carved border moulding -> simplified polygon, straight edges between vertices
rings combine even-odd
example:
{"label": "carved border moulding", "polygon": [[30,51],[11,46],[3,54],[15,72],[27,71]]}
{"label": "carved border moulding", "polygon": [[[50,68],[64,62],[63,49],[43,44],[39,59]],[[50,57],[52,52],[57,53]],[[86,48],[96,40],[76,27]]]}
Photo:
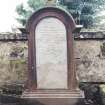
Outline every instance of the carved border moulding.
{"label": "carved border moulding", "polygon": [[[76,25],[72,17],[69,13],[62,9],[55,7],[45,7],[40,9],[34,13],[32,15],[29,19],[27,23],[26,29],[29,34],[28,37],[28,75],[27,88],[24,92],[23,91],[22,98],[33,101],[38,104],[53,105],[74,105],[79,101],[77,100],[83,99],[84,95],[83,94],[78,88],[78,84],[76,78],[75,68],[74,55],[74,50],[73,44],[74,38],[72,34],[72,32],[76,29]],[[67,54],[65,55],[67,59],[67,88],[56,88],[50,89],[52,88],[38,88],[38,83],[37,66],[37,60],[36,62],[37,57],[36,37],[36,31],[35,33],[36,28],[40,22],[42,20],[48,18],[48,17],[55,18],[59,20],[64,24],[66,31],[66,40]],[[56,78],[58,77],[54,77],[52,81]]]}

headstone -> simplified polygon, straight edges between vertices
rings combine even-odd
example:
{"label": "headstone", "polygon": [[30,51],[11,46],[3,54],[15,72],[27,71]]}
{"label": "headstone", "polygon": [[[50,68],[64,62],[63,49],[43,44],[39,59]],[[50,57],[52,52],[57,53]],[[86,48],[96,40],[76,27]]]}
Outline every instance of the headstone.
{"label": "headstone", "polygon": [[[37,76],[38,88],[49,89],[63,88],[67,89],[67,53],[66,36],[66,29],[64,25],[59,19],[51,17],[47,17],[49,18],[42,19],[38,24],[35,31],[36,35],[36,62]],[[56,77],[55,79],[53,78]]]}
{"label": "headstone", "polygon": [[36,102],[39,102],[36,104],[55,105],[74,105],[77,103],[78,99],[82,99],[83,98],[83,94],[81,94],[81,92],[78,88],[76,79],[75,70],[74,54],[73,49],[73,37],[72,33],[76,27],[76,25],[71,15],[70,15],[65,11],[61,9],[54,7],[45,7],[35,12],[30,18],[27,25],[27,32],[29,32],[28,39],[29,45],[28,52],[29,50],[28,65],[28,73],[29,73],[27,86],[27,90],[23,93],[22,97],[25,98],[30,99]]}

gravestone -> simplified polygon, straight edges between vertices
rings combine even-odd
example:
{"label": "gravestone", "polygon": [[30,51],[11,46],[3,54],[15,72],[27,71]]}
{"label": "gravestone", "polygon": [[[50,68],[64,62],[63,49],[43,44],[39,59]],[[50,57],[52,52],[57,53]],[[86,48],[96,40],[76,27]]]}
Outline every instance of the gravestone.
{"label": "gravestone", "polygon": [[[66,29],[64,25],[59,19],[53,17],[50,17],[43,19],[38,23],[35,31],[36,35],[36,62],[37,76],[38,88],[44,88],[48,89],[59,88],[67,88],[67,55],[66,37]],[[53,78],[56,77],[55,79]]]}
{"label": "gravestone", "polygon": [[76,29],[76,25],[71,15],[64,10],[54,7],[47,7],[40,9],[34,13],[33,14],[28,21],[26,29],[29,34],[28,37],[28,46],[29,44],[28,51],[28,77],[27,88],[23,94],[22,97],[28,99],[29,99],[39,103],[36,104],[53,105],[74,105],[76,104],[78,100],[83,98],[83,94],[82,93],[78,88],[75,72],[74,52],[73,51],[73,37],[72,32]]}

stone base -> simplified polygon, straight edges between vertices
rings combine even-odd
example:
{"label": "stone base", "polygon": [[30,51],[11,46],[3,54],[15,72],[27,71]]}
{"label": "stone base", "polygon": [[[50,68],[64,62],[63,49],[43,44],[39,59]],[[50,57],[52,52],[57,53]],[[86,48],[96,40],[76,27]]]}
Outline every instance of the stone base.
{"label": "stone base", "polygon": [[78,91],[74,92],[73,92],[66,90],[36,90],[38,91],[31,92],[25,91],[22,96],[22,98],[26,99],[31,102],[35,104],[33,105],[78,105],[77,103],[83,99],[84,97],[84,96],[83,92]]}

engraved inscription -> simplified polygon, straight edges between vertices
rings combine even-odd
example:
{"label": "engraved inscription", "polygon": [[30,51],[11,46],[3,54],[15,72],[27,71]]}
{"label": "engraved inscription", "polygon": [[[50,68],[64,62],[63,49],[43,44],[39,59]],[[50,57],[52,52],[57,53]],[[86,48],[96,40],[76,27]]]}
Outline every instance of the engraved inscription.
{"label": "engraved inscription", "polygon": [[66,34],[66,30],[65,25],[58,19],[53,17],[49,17],[41,20],[36,27],[35,32],[36,36],[36,62],[37,78],[38,88],[43,89],[61,89],[59,88],[63,89],[67,89],[67,45]]}

